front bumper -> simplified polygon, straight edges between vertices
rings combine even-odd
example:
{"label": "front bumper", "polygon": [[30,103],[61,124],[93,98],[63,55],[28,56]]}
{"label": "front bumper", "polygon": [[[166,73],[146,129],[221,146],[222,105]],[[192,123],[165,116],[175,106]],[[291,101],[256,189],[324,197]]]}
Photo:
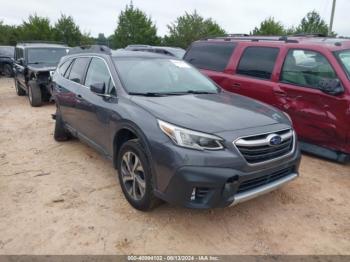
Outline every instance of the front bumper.
{"label": "front bumper", "polygon": [[248,173],[229,168],[207,167],[202,167],[186,166],[178,169],[168,185],[167,189],[163,192],[155,191],[157,196],[170,203],[191,208],[197,208],[201,209],[231,206],[254,198],[272,191],[282,186],[298,177],[298,172],[300,160],[300,155],[296,154],[294,158],[290,161],[276,165],[272,168]]}

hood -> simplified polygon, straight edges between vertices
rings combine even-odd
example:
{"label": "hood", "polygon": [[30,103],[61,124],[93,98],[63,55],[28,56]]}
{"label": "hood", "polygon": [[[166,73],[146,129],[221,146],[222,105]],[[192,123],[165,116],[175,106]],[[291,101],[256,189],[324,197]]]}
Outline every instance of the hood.
{"label": "hood", "polygon": [[26,67],[32,71],[39,72],[48,71],[52,71],[56,70],[57,65],[55,64],[30,64]]}
{"label": "hood", "polygon": [[226,131],[231,131],[261,126],[271,125],[281,123],[285,123],[289,124],[289,122],[283,113],[267,105],[246,97],[225,92],[217,94],[185,95],[176,96],[154,97],[133,96],[132,101],[155,116],[156,118],[185,128],[208,133],[216,133]]}

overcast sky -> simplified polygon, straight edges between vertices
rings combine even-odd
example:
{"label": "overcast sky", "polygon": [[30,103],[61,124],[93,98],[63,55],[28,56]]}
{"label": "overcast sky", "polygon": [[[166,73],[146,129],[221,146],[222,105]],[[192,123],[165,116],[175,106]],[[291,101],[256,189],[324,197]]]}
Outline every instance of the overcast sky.
{"label": "overcast sky", "polygon": [[[185,11],[190,12],[196,9],[198,13],[206,18],[211,17],[216,21],[229,33],[248,33],[265,18],[271,16],[280,21],[286,26],[297,25],[307,12],[313,10],[318,11],[325,20],[329,23],[332,3],[332,0],[172,0],[133,0],[134,5],[147,13],[157,25],[159,35],[162,36],[168,33],[166,25],[174,21],[179,16],[185,13]],[[76,22],[84,32],[90,32],[92,36],[96,36],[100,32],[108,36],[113,33],[116,26],[117,18],[120,12],[131,1],[127,0],[94,0],[0,0],[0,20],[7,24],[19,24],[31,14],[36,13],[41,16],[49,17],[51,21],[56,21],[62,13],[73,16]],[[350,0],[337,0],[336,12],[333,30],[340,35],[345,35],[350,36],[349,14],[350,14]]]}

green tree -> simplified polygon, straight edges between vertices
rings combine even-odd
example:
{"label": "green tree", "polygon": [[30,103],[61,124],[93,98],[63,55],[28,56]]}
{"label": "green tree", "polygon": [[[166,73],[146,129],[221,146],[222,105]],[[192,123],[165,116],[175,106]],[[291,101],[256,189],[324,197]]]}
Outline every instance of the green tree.
{"label": "green tree", "polygon": [[103,33],[99,33],[97,39],[96,38],[96,43],[100,45],[104,45],[108,46],[109,45],[108,40]]}
{"label": "green tree", "polygon": [[277,21],[272,17],[270,17],[261,22],[261,23],[259,27],[255,27],[253,31],[252,32],[253,35],[263,35],[267,36],[272,35],[284,35],[286,31],[284,28],[284,27],[281,22]]}
{"label": "green tree", "polygon": [[52,40],[53,38],[53,30],[51,26],[50,27],[50,22],[49,18],[44,17],[40,17],[35,14],[29,16],[28,21],[23,21],[23,24],[18,28],[19,30],[19,40]]}
{"label": "green tree", "polygon": [[19,37],[18,32],[18,30],[16,26],[6,25],[2,22],[4,21],[0,21],[0,45],[15,45]]}
{"label": "green tree", "polygon": [[80,45],[91,45],[95,44],[95,41],[93,37],[91,37],[90,33],[85,32],[81,34],[80,43]]}
{"label": "green tree", "polygon": [[205,19],[198,14],[196,10],[192,13],[185,13],[185,15],[178,17],[176,21],[167,26],[169,31],[169,35],[164,37],[163,41],[165,45],[178,46],[178,47],[187,48],[192,42],[205,37],[210,37],[221,36],[225,34],[225,30],[220,27],[217,23],[210,18],[209,19]]}
{"label": "green tree", "polygon": [[150,17],[148,17],[144,12],[137,8],[135,8],[132,3],[126,6],[124,10],[120,14],[118,18],[118,24],[113,36],[113,48],[122,48],[130,44],[144,44],[155,45],[159,44],[160,40],[157,36],[157,29]]}
{"label": "green tree", "polygon": [[310,34],[315,33],[319,33],[324,35],[328,35],[328,29],[329,29],[327,24],[321,17],[318,12],[314,11],[311,11],[302,19],[300,24],[296,29],[296,33],[308,33]]}
{"label": "green tree", "polygon": [[61,14],[61,16],[55,24],[53,31],[54,31],[54,39],[57,41],[61,41],[69,45],[70,46],[75,46],[80,44],[82,36],[81,32],[78,25],[75,23],[73,17],[64,15],[65,14]]}

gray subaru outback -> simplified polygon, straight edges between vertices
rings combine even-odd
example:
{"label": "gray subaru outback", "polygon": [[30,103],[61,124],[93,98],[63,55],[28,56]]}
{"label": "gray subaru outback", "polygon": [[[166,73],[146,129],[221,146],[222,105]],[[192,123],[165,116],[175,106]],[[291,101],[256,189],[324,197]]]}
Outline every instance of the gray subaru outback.
{"label": "gray subaru outback", "polygon": [[62,59],[53,77],[54,87],[54,98],[57,106],[54,138],[58,141],[66,140],[73,136],[89,144],[111,160],[117,170],[121,188],[128,202],[135,208],[141,210],[149,210],[162,200],[191,208],[202,208],[225,207],[245,201],[271,191],[298,177],[300,157],[296,135],[288,116],[275,108],[249,98],[226,92],[189,64],[179,59],[150,53],[123,51],[114,52],[105,47],[93,47],[89,48],[77,48]]}

